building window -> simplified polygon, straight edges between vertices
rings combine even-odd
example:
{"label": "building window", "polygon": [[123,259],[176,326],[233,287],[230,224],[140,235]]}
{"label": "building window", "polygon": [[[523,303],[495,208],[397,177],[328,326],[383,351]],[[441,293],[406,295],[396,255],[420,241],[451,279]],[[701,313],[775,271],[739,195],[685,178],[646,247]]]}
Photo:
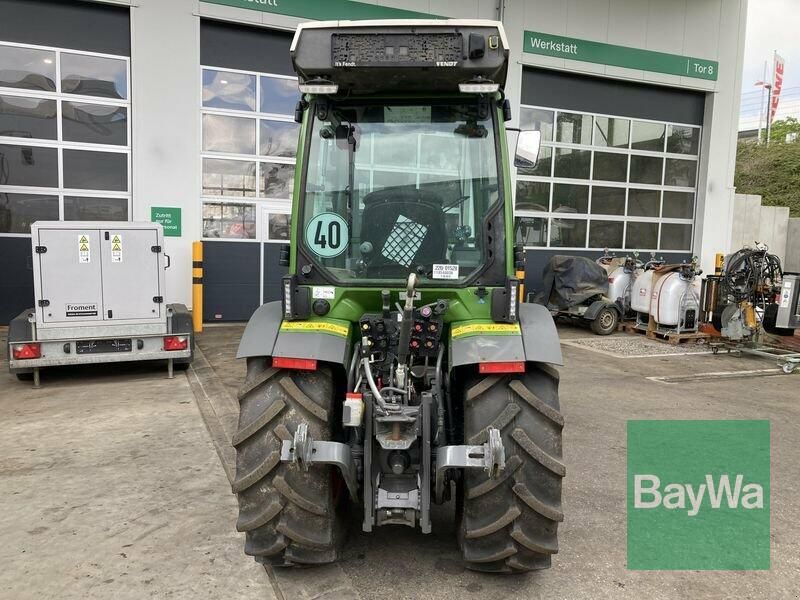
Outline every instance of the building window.
{"label": "building window", "polygon": [[515,240],[532,248],[641,250],[691,251],[701,132],[700,126],[628,118],[623,115],[595,114],[547,107],[522,105],[520,117],[521,128],[542,131],[542,147],[536,168],[517,169],[515,196]]}
{"label": "building window", "polygon": [[[287,76],[203,66],[202,71],[202,142],[201,165],[202,171],[203,237],[213,239],[284,241],[288,235],[288,213],[291,208],[296,153],[300,126],[294,122],[294,108],[300,97],[296,78]],[[265,211],[269,207],[279,207],[274,211],[269,208],[268,216],[262,220],[260,233],[258,211]]]}
{"label": "building window", "polygon": [[129,57],[12,43],[0,41],[0,235],[30,234],[30,225],[37,220],[129,220],[131,199]]}

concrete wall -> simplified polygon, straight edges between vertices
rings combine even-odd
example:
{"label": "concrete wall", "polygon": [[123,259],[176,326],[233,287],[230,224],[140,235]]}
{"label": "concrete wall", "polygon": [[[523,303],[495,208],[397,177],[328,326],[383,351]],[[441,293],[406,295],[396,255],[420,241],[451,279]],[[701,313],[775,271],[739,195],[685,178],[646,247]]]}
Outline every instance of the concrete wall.
{"label": "concrete wall", "polygon": [[[787,257],[791,257],[787,247],[790,208],[783,207],[762,206],[762,200],[760,195],[736,194],[734,199],[733,210],[733,220],[730,235],[730,242],[727,248],[727,252],[733,252],[745,246],[753,246],[756,242],[767,244],[771,253],[778,255],[786,266]],[[800,228],[798,228],[795,244],[800,248]],[[800,253],[795,253],[800,259]],[[800,219],[793,219],[799,223]]]}
{"label": "concrete wall", "polygon": [[787,237],[786,254],[784,262],[784,269],[791,272],[800,273],[800,218],[790,218],[788,222],[787,233]]}

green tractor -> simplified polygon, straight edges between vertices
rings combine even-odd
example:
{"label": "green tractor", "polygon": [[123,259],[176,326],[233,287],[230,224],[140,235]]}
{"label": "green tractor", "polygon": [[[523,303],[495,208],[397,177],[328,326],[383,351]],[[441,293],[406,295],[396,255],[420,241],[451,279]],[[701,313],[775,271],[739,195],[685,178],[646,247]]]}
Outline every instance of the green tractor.
{"label": "green tractor", "polygon": [[[558,397],[558,372],[550,365],[562,363],[558,336],[549,312],[543,306],[521,303],[516,269],[524,268],[524,252],[513,244],[513,210],[505,124],[511,111],[503,94],[508,62],[508,44],[501,24],[493,21],[329,21],[299,26],[290,50],[303,95],[295,114],[301,124],[293,200],[291,245],[283,250],[289,274],[282,279],[282,300],[262,305],[247,324],[237,355],[247,361],[247,376],[241,389],[239,427],[232,441],[238,455],[233,489],[239,500],[238,530],[246,533],[245,552],[264,564],[276,566],[313,565],[336,561],[343,547],[347,516],[363,512],[362,530],[397,524],[431,532],[431,504],[455,500],[459,546],[468,569],[515,573],[549,567],[557,547],[557,526],[562,519],[562,420]],[[516,165],[535,165],[540,134],[531,131],[518,133]]]}

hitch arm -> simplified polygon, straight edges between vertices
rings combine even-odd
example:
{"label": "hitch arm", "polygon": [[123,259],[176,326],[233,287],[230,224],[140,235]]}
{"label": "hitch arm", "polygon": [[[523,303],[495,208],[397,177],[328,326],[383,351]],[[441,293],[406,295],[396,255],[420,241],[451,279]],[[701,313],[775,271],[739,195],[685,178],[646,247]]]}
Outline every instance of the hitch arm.
{"label": "hitch arm", "polygon": [[505,468],[505,451],[499,430],[495,428],[488,428],[488,441],[482,445],[456,445],[439,447],[436,452],[435,492],[435,501],[440,504],[443,500],[446,470],[450,468],[482,468],[490,478],[495,479],[501,476]]}
{"label": "hitch arm", "polygon": [[356,474],[356,467],[353,460],[350,447],[342,443],[326,441],[314,441],[308,432],[308,427],[306,423],[301,423],[295,432],[293,440],[283,440],[281,451],[281,462],[291,462],[306,472],[312,464],[328,464],[338,467],[344,479],[351,496],[354,501],[358,500]]}

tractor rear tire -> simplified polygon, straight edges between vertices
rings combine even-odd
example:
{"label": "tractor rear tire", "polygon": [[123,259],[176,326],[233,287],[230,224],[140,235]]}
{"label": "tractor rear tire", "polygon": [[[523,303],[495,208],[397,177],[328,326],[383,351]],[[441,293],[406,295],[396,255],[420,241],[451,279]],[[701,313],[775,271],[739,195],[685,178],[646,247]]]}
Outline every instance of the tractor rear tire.
{"label": "tractor rear tire", "polygon": [[466,382],[464,402],[464,436],[466,444],[474,445],[486,443],[489,426],[500,430],[505,452],[505,469],[498,479],[492,479],[481,469],[465,469],[462,493],[463,502],[459,531],[461,550],[467,568],[479,571],[514,573],[550,568],[552,555],[558,551],[557,533],[558,523],[562,521],[561,490],[565,469],[562,459],[562,431],[564,420],[559,410],[558,389],[559,373],[547,364],[527,363],[525,374],[476,376]]}
{"label": "tractor rear tire", "polygon": [[316,441],[331,441],[331,419],[333,408],[334,385],[330,369],[323,367],[315,371],[297,371],[272,368],[268,358],[248,358],[246,381],[239,392],[240,410],[238,430],[231,440],[236,450],[236,476],[231,488],[238,498],[239,508],[237,530],[246,533],[245,552],[259,562],[274,566],[316,565],[335,561],[338,557],[344,535],[344,526],[337,507],[344,488],[338,472],[328,465],[313,465],[305,472],[293,464],[280,462],[282,440],[293,440],[294,432],[301,423],[307,423],[309,435]]}

